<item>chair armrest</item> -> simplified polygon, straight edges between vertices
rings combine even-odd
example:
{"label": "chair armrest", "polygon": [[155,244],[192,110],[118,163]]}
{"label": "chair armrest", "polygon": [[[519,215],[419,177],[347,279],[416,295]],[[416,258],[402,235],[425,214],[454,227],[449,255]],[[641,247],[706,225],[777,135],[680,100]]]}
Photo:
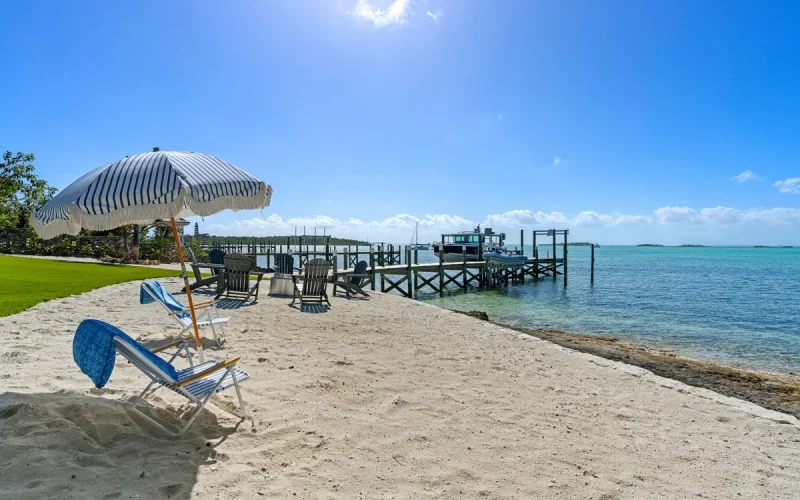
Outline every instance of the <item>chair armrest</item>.
{"label": "chair armrest", "polygon": [[163,351],[170,348],[178,346],[186,342],[182,339],[179,339],[169,343],[161,346],[154,349],[151,349],[151,352],[156,353]]}
{"label": "chair armrest", "polygon": [[[216,301],[203,302],[205,303],[194,304],[194,309],[199,310],[214,306]],[[190,312],[190,308],[186,308],[178,311],[172,312],[167,315],[171,316],[181,314],[186,312]]]}
{"label": "chair armrest", "polygon": [[220,370],[236,364],[240,360],[240,356],[229,358],[223,362],[216,365],[200,372],[174,385],[174,387],[181,387],[189,384],[205,377],[210,374]]}

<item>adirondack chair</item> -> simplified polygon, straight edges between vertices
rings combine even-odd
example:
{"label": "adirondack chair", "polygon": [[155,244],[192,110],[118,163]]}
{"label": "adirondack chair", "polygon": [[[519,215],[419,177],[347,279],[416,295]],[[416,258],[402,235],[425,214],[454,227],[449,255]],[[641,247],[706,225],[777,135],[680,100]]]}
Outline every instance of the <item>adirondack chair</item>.
{"label": "adirondack chair", "polygon": [[353,294],[358,293],[365,297],[369,296],[363,289],[362,283],[366,282],[370,275],[366,273],[368,265],[366,261],[359,261],[352,272],[340,274],[334,282],[334,296],[336,296],[338,288],[340,287],[344,289],[348,298]]}
{"label": "adirondack chair", "polygon": [[[219,249],[213,249],[209,251],[209,262],[212,264],[224,264],[224,258],[227,253]],[[221,274],[220,269],[211,269],[212,275],[217,276]]]}
{"label": "adirondack chair", "polygon": [[255,257],[237,253],[231,253],[224,256],[224,265],[225,267],[220,276],[217,289],[217,299],[224,294],[229,298],[232,294],[237,298],[242,298],[245,303],[252,295],[256,301],[258,298],[259,286],[263,277],[263,273],[254,273],[257,277],[255,285],[251,288],[249,283],[251,274],[255,266]]}
{"label": "adirondack chair", "polygon": [[300,268],[294,268],[294,257],[290,254],[275,254],[274,260],[275,272],[281,274],[293,274],[294,270],[300,271]]}
{"label": "adirondack chair", "polygon": [[[318,258],[308,262],[304,268],[304,275],[295,278],[294,285],[295,289],[292,305],[298,298],[302,305],[308,302],[317,302],[321,305],[323,300],[330,306],[326,289],[328,281],[328,272],[330,268],[330,262],[324,259]],[[302,284],[297,282],[302,280]]]}
{"label": "adirondack chair", "polygon": [[215,284],[218,280],[218,276],[214,275],[205,278],[203,277],[195,254],[191,248],[187,247],[192,263],[190,264],[195,278],[195,283],[191,284],[190,289],[194,290],[195,289]]}

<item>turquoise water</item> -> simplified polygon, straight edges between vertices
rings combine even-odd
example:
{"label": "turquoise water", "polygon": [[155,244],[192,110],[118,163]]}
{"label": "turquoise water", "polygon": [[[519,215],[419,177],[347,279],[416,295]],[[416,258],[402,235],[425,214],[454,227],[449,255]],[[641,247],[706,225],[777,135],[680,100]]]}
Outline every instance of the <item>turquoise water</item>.
{"label": "turquoise water", "polygon": [[[800,249],[763,248],[611,247],[596,248],[595,283],[591,287],[589,279],[590,248],[569,247],[569,286],[564,289],[562,280],[543,279],[536,282],[499,287],[477,293],[449,292],[442,299],[436,294],[421,295],[420,299],[446,308],[485,311],[494,320],[519,326],[554,329],[586,334],[611,335],[637,342],[665,347],[695,358],[775,371],[800,372]],[[544,256],[548,248],[541,246],[540,255]]]}
{"label": "turquoise water", "polygon": [[[445,308],[485,311],[492,320],[524,327],[547,328],[586,334],[609,335],[635,342],[664,347],[698,359],[735,364],[772,371],[800,373],[800,249],[725,247],[624,247],[605,246],[596,249],[595,284],[590,286],[589,273],[590,251],[589,247],[569,247],[569,285],[565,290],[561,277],[555,281],[549,278],[473,292],[446,291],[443,298],[434,293],[420,293],[419,299]],[[420,252],[419,262],[436,261],[432,252]],[[540,246],[541,257],[553,247]],[[532,254],[527,245],[526,255]]]}

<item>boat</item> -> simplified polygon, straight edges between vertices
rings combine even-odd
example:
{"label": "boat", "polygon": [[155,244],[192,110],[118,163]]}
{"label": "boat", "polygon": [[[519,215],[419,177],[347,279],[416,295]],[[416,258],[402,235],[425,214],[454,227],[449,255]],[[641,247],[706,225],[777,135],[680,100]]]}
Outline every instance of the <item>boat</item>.
{"label": "boat", "polygon": [[[442,235],[442,242],[437,242],[433,243],[433,251],[438,256],[443,252],[443,260],[449,262],[460,262],[465,258],[469,261],[478,261],[483,253],[495,251],[503,248],[505,237],[505,233],[494,233],[491,228],[487,228],[482,232],[479,224],[472,231],[465,231],[457,233]],[[483,247],[479,252],[482,241]]]}
{"label": "boat", "polygon": [[520,267],[525,265],[527,261],[527,257],[523,255],[518,251],[509,251],[500,249],[490,251],[483,253],[483,259],[488,263],[495,266],[508,268],[511,267]]}
{"label": "boat", "polygon": [[418,227],[419,223],[417,222],[415,225],[415,229],[414,234],[412,237],[411,243],[408,247],[412,250],[429,250],[431,245],[425,244],[420,244],[418,240]]}

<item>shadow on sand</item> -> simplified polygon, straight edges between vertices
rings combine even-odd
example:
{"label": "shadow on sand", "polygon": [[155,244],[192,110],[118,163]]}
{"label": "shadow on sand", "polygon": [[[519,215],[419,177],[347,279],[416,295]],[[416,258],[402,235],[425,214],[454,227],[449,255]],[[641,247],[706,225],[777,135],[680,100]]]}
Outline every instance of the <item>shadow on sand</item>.
{"label": "shadow on sand", "polygon": [[[68,392],[25,394],[7,392],[0,395],[0,472],[4,495],[14,499],[42,498],[128,498],[135,494],[142,498],[189,499],[201,465],[216,464],[216,447],[236,431],[240,424],[222,426],[212,412],[204,410],[182,438],[171,438],[150,427],[146,420],[132,412],[128,401]],[[178,424],[177,416],[170,411],[145,404],[143,410],[160,420],[174,426]],[[96,393],[113,394],[114,390],[95,390]]]}
{"label": "shadow on sand", "polygon": [[302,312],[314,314],[323,314],[329,312],[330,308],[328,305],[322,304],[303,304],[299,305],[295,304],[289,304],[289,307],[296,309]]}

